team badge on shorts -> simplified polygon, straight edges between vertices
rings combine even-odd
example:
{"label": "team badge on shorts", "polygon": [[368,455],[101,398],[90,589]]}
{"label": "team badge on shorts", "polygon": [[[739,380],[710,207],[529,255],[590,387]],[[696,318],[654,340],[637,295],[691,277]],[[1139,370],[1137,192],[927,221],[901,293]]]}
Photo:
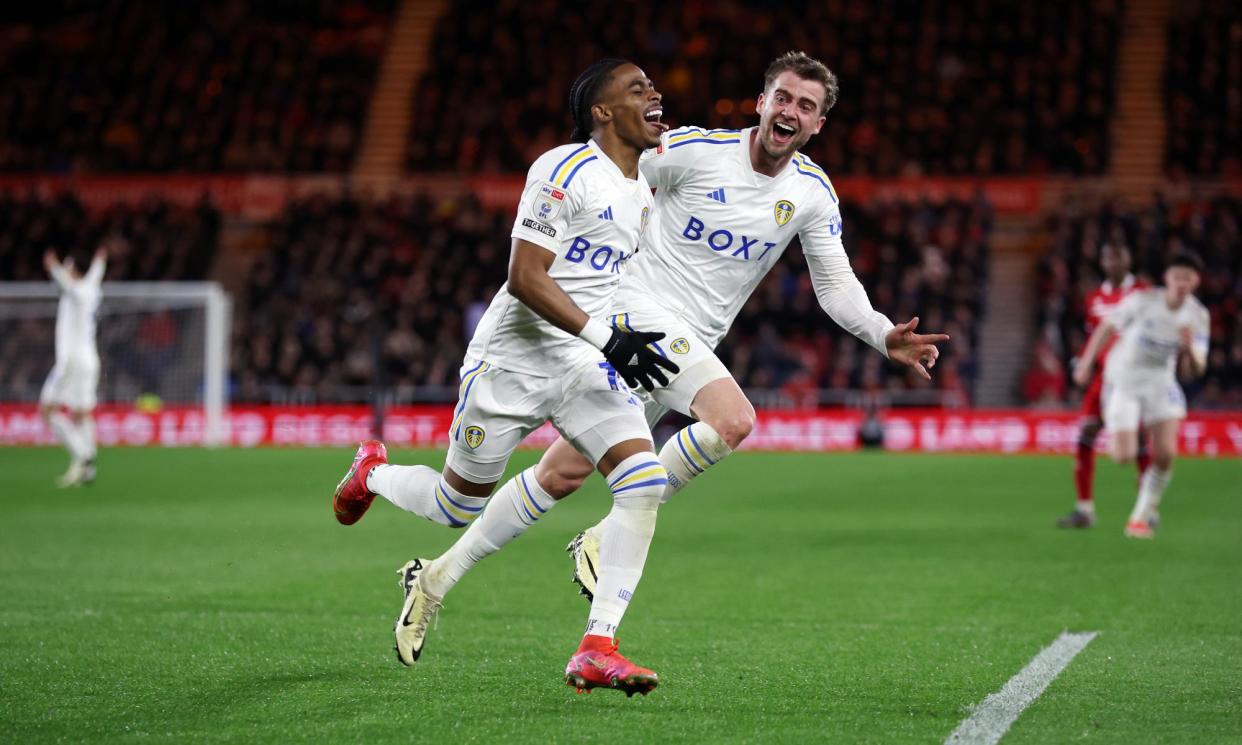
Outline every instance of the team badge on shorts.
{"label": "team badge on shorts", "polygon": [[674,352],[680,354],[687,354],[690,348],[688,340],[683,337],[679,337],[670,343],[670,349]]}
{"label": "team badge on shorts", "polygon": [[464,431],[466,444],[473,449],[477,449],[483,442],[485,438],[485,432],[483,428],[474,425],[466,427]]}
{"label": "team badge on shorts", "polygon": [[787,200],[780,200],[775,205],[774,212],[776,221],[778,226],[783,226],[791,220],[795,210],[793,203]]}

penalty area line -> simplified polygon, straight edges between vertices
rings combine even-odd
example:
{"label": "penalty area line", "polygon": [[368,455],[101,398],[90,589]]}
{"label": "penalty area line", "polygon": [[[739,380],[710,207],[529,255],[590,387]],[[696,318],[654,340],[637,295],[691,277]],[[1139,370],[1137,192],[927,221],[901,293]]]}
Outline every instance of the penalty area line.
{"label": "penalty area line", "polygon": [[1064,631],[1052,644],[1042,650],[1018,673],[1009,680],[998,692],[990,694],[972,710],[971,716],[962,722],[945,741],[946,745],[996,745],[1024,710],[1040,696],[1047,687],[1096,636],[1098,632],[1071,633]]}

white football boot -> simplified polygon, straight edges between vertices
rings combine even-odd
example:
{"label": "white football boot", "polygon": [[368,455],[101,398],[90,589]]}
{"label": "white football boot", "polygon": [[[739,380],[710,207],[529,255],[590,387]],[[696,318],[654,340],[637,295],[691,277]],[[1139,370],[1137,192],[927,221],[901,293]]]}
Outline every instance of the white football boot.
{"label": "white football boot", "polygon": [[580,533],[568,544],[566,551],[571,554],[574,564],[572,580],[580,586],[580,594],[584,596],[588,602],[592,602],[597,585],[600,556],[600,547],[603,531],[602,522]]}
{"label": "white football boot", "polygon": [[430,561],[423,559],[413,559],[398,570],[401,586],[405,595],[403,607],[395,625],[396,650],[399,659],[404,665],[411,666],[415,664],[421,655],[430,623],[442,605],[442,598],[438,598],[423,590],[419,577],[430,565]]}

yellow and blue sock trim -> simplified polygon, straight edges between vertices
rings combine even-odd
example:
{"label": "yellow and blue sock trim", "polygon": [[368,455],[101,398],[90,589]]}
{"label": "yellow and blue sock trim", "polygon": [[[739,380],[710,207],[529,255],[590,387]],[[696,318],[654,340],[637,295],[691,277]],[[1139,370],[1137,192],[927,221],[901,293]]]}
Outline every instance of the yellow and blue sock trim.
{"label": "yellow and blue sock trim", "polygon": [[609,488],[614,495],[638,488],[653,486],[663,486],[668,484],[667,474],[662,465],[653,458],[630,468],[619,475],[614,474],[609,477]]}
{"label": "yellow and blue sock trim", "polygon": [[477,506],[470,506],[454,499],[449,494],[450,489],[443,478],[437,484],[435,492],[437,506],[449,521],[450,527],[464,527],[481,513],[488,498],[458,496],[464,500],[477,501]]}

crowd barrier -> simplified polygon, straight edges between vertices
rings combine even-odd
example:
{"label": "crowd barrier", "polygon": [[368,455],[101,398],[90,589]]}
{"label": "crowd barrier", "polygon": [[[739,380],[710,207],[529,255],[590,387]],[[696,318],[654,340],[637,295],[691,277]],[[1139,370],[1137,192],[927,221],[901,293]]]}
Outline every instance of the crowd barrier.
{"label": "crowd barrier", "polygon": [[[883,431],[883,448],[897,452],[1071,453],[1077,440],[1078,414],[1024,410],[989,410],[892,409],[878,413]],[[348,447],[372,436],[376,418],[368,406],[233,406],[227,415],[228,443],[238,447],[272,446]],[[825,409],[821,410],[759,410],[755,428],[743,448],[755,450],[813,452],[859,450],[864,415],[857,410]],[[204,419],[200,409],[172,407],[154,411],[127,406],[101,406],[96,413],[98,441],[105,446],[182,446],[202,444]],[[444,448],[453,410],[449,405],[392,407],[384,413],[382,437],[392,447]],[[1242,413],[1238,412],[1192,412],[1180,430],[1182,454],[1212,457],[1242,457]],[[56,442],[32,405],[0,404],[0,445],[42,445]],[[542,448],[556,438],[556,431],[547,424],[524,441],[524,446]],[[1106,435],[1097,441],[1101,450],[1107,446]]]}

